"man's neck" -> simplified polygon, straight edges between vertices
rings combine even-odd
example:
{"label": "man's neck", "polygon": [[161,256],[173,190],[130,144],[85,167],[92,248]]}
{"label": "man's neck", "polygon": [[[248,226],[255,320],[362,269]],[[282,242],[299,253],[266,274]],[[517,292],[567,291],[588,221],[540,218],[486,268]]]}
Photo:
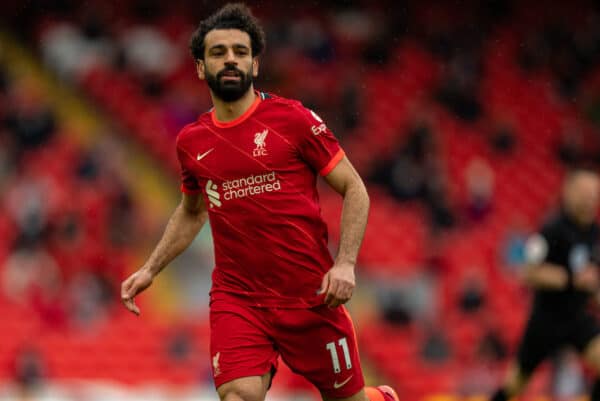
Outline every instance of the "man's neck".
{"label": "man's neck", "polygon": [[218,98],[211,93],[214,107],[215,115],[218,121],[223,122],[229,122],[238,118],[246,112],[251,107],[257,96],[252,86],[251,86],[249,90],[239,99],[233,102],[225,102]]}
{"label": "man's neck", "polygon": [[569,221],[574,225],[581,229],[585,229],[589,227],[593,224],[593,220],[590,220],[580,216],[578,214],[575,210],[570,210],[567,208],[563,206],[563,212],[565,215],[568,221]]}

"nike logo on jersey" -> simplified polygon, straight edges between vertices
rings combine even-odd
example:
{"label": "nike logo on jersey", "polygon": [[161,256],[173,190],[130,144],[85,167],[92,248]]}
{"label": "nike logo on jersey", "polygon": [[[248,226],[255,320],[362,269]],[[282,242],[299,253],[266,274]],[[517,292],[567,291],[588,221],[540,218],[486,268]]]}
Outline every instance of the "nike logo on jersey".
{"label": "nike logo on jersey", "polygon": [[197,161],[199,161],[201,160],[214,150],[214,148],[212,148],[210,149],[204,153],[202,154],[198,154],[197,157]]}
{"label": "nike logo on jersey", "polygon": [[334,389],[338,389],[344,386],[345,385],[352,379],[353,375],[352,375],[348,377],[348,378],[343,381],[339,383],[336,380],[333,385]]}

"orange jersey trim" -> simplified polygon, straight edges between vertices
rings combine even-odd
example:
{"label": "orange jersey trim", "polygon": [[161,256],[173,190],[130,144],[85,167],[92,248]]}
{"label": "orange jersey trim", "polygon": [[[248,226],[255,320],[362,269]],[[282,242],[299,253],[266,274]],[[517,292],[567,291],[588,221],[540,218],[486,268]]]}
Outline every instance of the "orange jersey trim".
{"label": "orange jersey trim", "polygon": [[215,114],[214,108],[211,112],[211,118],[214,125],[220,128],[227,128],[235,126],[240,124],[249,118],[260,104],[262,100],[261,95],[257,93],[256,98],[249,108],[239,117],[231,121],[226,122],[222,122],[218,120]]}
{"label": "orange jersey trim", "polygon": [[330,173],[337,165],[343,158],[345,155],[345,151],[344,153],[343,149],[339,149],[339,150],[332,158],[327,164],[327,165],[320,170],[319,173],[322,177]]}

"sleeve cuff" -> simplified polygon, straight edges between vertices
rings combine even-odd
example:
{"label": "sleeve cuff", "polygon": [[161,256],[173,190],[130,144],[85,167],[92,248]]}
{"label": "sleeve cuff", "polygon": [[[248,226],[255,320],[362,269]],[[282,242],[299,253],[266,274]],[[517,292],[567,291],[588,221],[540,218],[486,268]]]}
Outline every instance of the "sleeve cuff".
{"label": "sleeve cuff", "polygon": [[319,175],[324,176],[325,176],[331,172],[343,158],[345,156],[345,152],[340,148],[338,151],[324,167],[319,171]]}
{"label": "sleeve cuff", "polygon": [[180,190],[181,192],[186,194],[189,195],[194,195],[199,194],[203,191],[200,189],[196,189],[194,190],[187,188],[183,185],[181,185]]}

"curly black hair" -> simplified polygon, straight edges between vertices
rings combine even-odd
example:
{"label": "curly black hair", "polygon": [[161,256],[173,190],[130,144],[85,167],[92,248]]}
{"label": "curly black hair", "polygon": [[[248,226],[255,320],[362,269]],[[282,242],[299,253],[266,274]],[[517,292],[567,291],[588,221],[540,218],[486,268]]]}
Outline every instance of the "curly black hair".
{"label": "curly black hair", "polygon": [[251,40],[252,56],[255,57],[261,54],[265,47],[266,43],[265,34],[257,19],[253,15],[250,9],[245,5],[241,3],[231,3],[224,6],[207,18],[201,21],[197,29],[192,36],[190,44],[190,50],[194,60],[204,60],[205,43],[204,42],[207,33],[215,29],[238,29],[249,34]]}

